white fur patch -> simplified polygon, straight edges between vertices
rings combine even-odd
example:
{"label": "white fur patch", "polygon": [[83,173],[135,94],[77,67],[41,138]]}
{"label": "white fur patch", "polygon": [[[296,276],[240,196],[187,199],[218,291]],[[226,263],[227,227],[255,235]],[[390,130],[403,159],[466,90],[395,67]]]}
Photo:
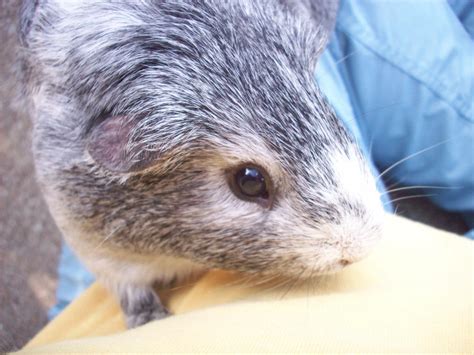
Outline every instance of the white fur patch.
{"label": "white fur patch", "polygon": [[383,213],[381,202],[376,186],[375,180],[370,171],[366,163],[352,146],[349,150],[349,155],[337,151],[330,155],[330,162],[333,168],[334,176],[337,186],[338,193],[350,202],[353,201],[358,203],[365,208],[369,217],[380,218]]}

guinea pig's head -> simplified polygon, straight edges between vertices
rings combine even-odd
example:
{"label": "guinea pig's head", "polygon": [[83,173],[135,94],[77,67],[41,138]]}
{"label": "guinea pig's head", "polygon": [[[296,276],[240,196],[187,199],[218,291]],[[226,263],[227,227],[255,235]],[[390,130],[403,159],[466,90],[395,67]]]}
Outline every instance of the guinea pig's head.
{"label": "guinea pig's head", "polygon": [[[48,136],[57,148],[75,146],[82,158],[64,164],[59,173],[58,189],[67,194],[72,202],[68,204],[74,216],[92,231],[98,232],[100,246],[128,250],[137,254],[177,256],[206,266],[264,274],[307,275],[335,271],[364,257],[379,237],[383,212],[374,180],[362,155],[314,83],[314,65],[326,41],[327,33],[277,6],[269,7],[270,2],[159,2],[143,1],[132,4],[100,4],[75,8],[75,16],[55,13],[55,25],[47,32],[33,34],[38,48],[49,48],[47,54],[30,47],[42,64],[38,71],[44,89],[42,99],[54,108],[55,124]],[[68,123],[68,131],[80,132],[74,144],[62,140],[70,134],[60,127],[61,120]]]}

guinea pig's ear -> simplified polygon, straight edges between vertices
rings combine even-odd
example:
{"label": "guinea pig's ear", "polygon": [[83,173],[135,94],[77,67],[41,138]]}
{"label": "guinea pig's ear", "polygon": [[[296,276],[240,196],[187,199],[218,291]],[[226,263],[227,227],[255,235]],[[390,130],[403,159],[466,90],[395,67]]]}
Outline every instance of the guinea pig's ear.
{"label": "guinea pig's ear", "polygon": [[112,116],[107,118],[92,129],[88,138],[86,146],[87,151],[96,163],[110,171],[120,173],[137,172],[145,169],[151,166],[155,163],[159,152],[147,151],[143,145],[133,138],[133,130],[136,124],[125,116],[118,116]]}

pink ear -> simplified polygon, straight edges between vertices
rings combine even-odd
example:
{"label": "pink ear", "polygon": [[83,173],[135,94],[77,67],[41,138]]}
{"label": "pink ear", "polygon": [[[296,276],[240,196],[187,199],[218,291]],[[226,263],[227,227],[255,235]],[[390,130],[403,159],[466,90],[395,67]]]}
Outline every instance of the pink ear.
{"label": "pink ear", "polygon": [[130,150],[130,138],[134,124],[124,116],[113,116],[108,118],[93,129],[87,143],[87,149],[92,158],[100,165],[109,170],[115,172],[123,173],[143,170],[154,162],[155,154],[140,149],[140,145],[135,143],[132,150]]}

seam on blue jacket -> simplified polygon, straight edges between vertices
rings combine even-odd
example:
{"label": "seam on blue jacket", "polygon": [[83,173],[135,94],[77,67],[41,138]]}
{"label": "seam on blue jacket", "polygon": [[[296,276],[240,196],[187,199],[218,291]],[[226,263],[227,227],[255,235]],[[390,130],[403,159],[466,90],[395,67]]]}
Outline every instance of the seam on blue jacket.
{"label": "seam on blue jacket", "polygon": [[[370,33],[357,25],[357,33],[347,31],[338,24],[336,30],[342,32],[349,38],[357,42],[381,58],[386,62],[397,68],[413,79],[417,81],[449,105],[464,119],[470,123],[474,123],[474,117],[470,116],[469,110],[472,110],[472,103],[464,100],[463,96],[449,94],[456,91],[454,89],[450,90],[448,85],[444,82],[438,79],[434,79],[428,80],[428,76],[429,70],[418,63],[415,64],[413,60],[404,56],[392,47],[379,41]],[[403,67],[392,58],[396,58],[405,63]],[[351,24],[352,27],[356,24]]]}

